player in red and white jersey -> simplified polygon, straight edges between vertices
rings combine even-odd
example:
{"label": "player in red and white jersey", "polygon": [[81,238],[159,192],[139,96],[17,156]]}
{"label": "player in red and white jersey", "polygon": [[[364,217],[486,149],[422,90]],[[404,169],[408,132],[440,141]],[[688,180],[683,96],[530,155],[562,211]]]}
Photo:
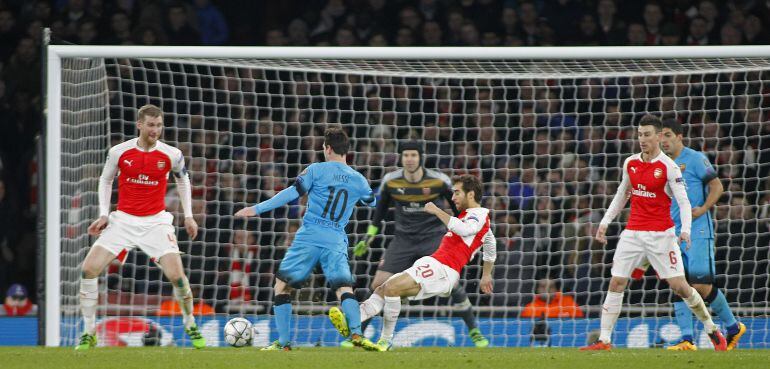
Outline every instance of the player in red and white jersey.
{"label": "player in red and white jersey", "polygon": [[[637,130],[641,152],[626,159],[623,165],[621,182],[612,202],[597,229],[596,240],[606,245],[606,228],[625,206],[630,195],[631,211],[626,228],[621,234],[613,259],[609,289],[603,305],[601,317],[601,333],[598,341],[580,350],[610,350],[612,332],[621,310],[624,292],[633,271],[638,266],[648,262],[653,266],[660,278],[666,280],[673,292],[682,298],[695,315],[703,324],[716,350],[726,350],[726,341],[713,321],[700,294],[687,283],[678,241],[690,243],[691,210],[680,168],[661,151],[662,124],[659,118],[649,114],[641,119]],[[679,240],[676,236],[673,221],[670,216],[671,197],[679,204],[682,225]]]}
{"label": "player in red and white jersey", "polygon": [[[95,321],[98,298],[98,278],[106,266],[116,258],[124,262],[128,251],[138,247],[156,262],[173,285],[175,296],[182,310],[185,329],[194,347],[199,348],[205,346],[205,342],[196,325],[192,312],[193,296],[183,268],[175,234],[172,214],[165,211],[166,206],[164,201],[169,173],[174,175],[184,214],[184,227],[192,240],[197,236],[198,227],[192,216],[190,180],[185,168],[184,158],[180,150],[160,141],[163,127],[163,112],[155,105],[145,105],[138,110],[137,126],[139,137],[114,146],[109,151],[98,185],[99,217],[88,227],[88,233],[93,236],[99,236],[83,261],[80,285],[80,306],[84,321],[84,331],[75,350],[88,350],[96,345]],[[116,211],[110,212],[112,186],[116,173],[118,180],[118,202]]]}
{"label": "player in red and white jersey", "polygon": [[[382,333],[377,345],[382,352],[390,349],[394,330],[401,308],[401,299],[405,297],[411,300],[421,300],[436,296],[448,297],[459,279],[459,274],[464,266],[471,260],[478,250],[482,249],[483,268],[480,289],[484,294],[492,294],[492,275],[496,254],[496,240],[491,229],[489,210],[480,206],[482,194],[482,185],[479,179],[472,175],[463,175],[453,179],[453,191],[452,200],[460,212],[458,217],[451,216],[431,202],[426,203],[424,207],[425,211],[438,217],[448,228],[437,251],[430,256],[420,258],[410,268],[392,276],[382,285],[377,288],[370,298],[360,304],[361,320],[367,320],[383,311],[383,324]],[[329,314],[330,319],[335,327],[344,336],[348,336],[348,328],[340,309],[332,308]]]}

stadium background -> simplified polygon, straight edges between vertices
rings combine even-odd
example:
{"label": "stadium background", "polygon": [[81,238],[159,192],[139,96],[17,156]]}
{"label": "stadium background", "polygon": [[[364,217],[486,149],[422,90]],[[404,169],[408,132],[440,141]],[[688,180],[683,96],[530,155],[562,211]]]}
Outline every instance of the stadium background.
{"label": "stadium background", "polygon": [[[501,249],[495,298],[480,297],[474,283],[480,268],[468,267],[465,275],[473,304],[520,308],[534,297],[536,280],[552,278],[588,312],[601,301],[609,272],[612,245],[605,250],[591,240],[592,228],[611,197],[623,155],[633,151],[632,125],[643,112],[682,110],[675,116],[688,126],[692,146],[702,148],[717,166],[726,189],[717,212],[717,269],[730,302],[767,309],[768,211],[770,207],[770,123],[766,122],[766,74],[703,75],[703,89],[684,88],[692,80],[629,78],[550,80],[435,81],[397,78],[382,82],[376,91],[367,90],[368,81],[334,74],[297,75],[246,68],[208,68],[199,81],[174,81],[174,85],[187,86],[197,104],[159,99],[171,78],[187,68],[180,65],[146,66],[135,60],[108,60],[112,139],[118,141],[133,135],[133,109],[146,101],[159,104],[175,117],[165,139],[185,147],[196,190],[196,215],[204,229],[201,242],[186,242],[180,234],[192,283],[199,286],[200,297],[220,312],[230,312],[227,302],[234,294],[232,248],[207,245],[225,245],[242,236],[260,247],[249,270],[249,293],[258,305],[270,306],[273,268],[289,238],[299,213],[298,205],[247,226],[253,233],[236,235],[228,216],[239,201],[256,202],[287,185],[301,167],[317,159],[318,135],[327,122],[342,122],[355,141],[349,162],[363,167],[374,188],[382,174],[395,167],[397,140],[412,138],[426,139],[426,164],[452,173],[473,172],[484,177]],[[298,2],[217,2],[201,7],[204,2],[118,1],[115,5],[94,1],[4,3],[0,15],[3,44],[18,46],[4,49],[0,159],[6,192],[0,191],[0,209],[6,221],[0,233],[0,292],[16,281],[35,291],[36,243],[34,231],[36,209],[34,139],[40,128],[40,26],[51,26],[57,41],[81,44],[262,45],[478,45],[491,46],[552,45],[765,44],[770,11],[763,2],[737,1],[723,3],[674,1],[645,6],[645,2],[619,3],[605,0],[594,2],[483,1],[317,2],[317,9]],[[171,295],[158,280],[159,270],[126,266],[109,276],[111,291],[139,291],[148,296]],[[658,293],[654,274],[632,285],[631,304],[668,302],[668,292]],[[366,287],[380,253],[379,245],[366,259],[354,262],[359,287]],[[493,310],[484,315],[515,317],[518,309]],[[319,288],[306,297],[319,302],[331,299]],[[352,233],[362,234],[367,222],[358,221]],[[236,157],[244,167],[222,169]],[[142,255],[133,255],[138,266],[148,264]],[[145,73],[150,67],[174,73]],[[364,209],[354,219],[369,219]],[[285,92],[286,85],[304,92]]]}

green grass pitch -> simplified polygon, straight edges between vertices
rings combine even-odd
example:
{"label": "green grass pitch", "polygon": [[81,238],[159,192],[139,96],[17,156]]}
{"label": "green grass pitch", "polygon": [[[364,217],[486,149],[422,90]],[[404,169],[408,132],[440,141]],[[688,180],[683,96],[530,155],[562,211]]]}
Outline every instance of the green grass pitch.
{"label": "green grass pitch", "polygon": [[104,368],[169,369],[173,368],[282,369],[300,368],[325,369],[359,368],[363,369],[396,368],[400,369],[425,368],[458,369],[463,368],[495,369],[554,368],[577,369],[647,369],[712,368],[739,369],[770,368],[770,350],[738,350],[726,353],[701,350],[694,352],[667,352],[662,349],[617,349],[611,352],[580,352],[575,349],[555,348],[522,349],[516,348],[494,348],[484,349],[462,348],[406,348],[384,353],[366,352],[355,349],[317,348],[300,348],[290,352],[261,352],[254,348],[209,348],[198,350],[187,348],[99,348],[83,353],[75,353],[72,348],[4,347],[0,349],[0,369],[29,368],[35,369]]}

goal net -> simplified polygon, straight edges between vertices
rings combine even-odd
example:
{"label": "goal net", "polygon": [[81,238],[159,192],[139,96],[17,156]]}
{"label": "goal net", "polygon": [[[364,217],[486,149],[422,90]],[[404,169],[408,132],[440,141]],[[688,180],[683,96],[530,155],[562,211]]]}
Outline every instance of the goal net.
{"label": "goal net", "polygon": [[[274,275],[302,220],[303,200],[246,222],[233,219],[234,210],[269,198],[292,182],[304,166],[320,160],[323,128],[339,123],[352,138],[348,163],[367,177],[376,190],[385,174],[398,168],[398,142],[415,139],[425,143],[425,166],[452,175],[471,173],[481,177],[485,186],[484,206],[490,208],[498,247],[493,296],[479,293],[480,261],[476,258],[462,272],[462,283],[478,315],[479,327],[495,346],[581,346],[598,330],[601,305],[608,284],[611,262],[622,223],[612,224],[606,248],[591,238],[617,187],[622,160],[639,149],[634,136],[635,123],[646,113],[675,118],[685,126],[686,145],[704,152],[718,172],[726,192],[710,215],[716,220],[716,283],[749,331],[742,347],[770,347],[768,272],[770,199],[770,123],[768,119],[770,58],[748,57],[601,59],[598,49],[575,49],[571,56],[522,60],[509,50],[506,59],[442,59],[442,52],[413,51],[411,57],[329,58],[330,49],[314,49],[319,57],[260,57],[262,48],[251,49],[251,56],[225,57],[227,48],[188,58],[143,52],[150,49],[121,50],[120,58],[100,53],[60,57],[60,80],[49,78],[49,103],[57,98],[60,112],[49,108],[49,133],[61,137],[49,150],[60,150],[61,162],[48,160],[49,185],[59,189],[60,200],[48,197],[48,251],[59,255],[48,263],[47,344],[73,345],[80,332],[78,286],[81,263],[92,241],[85,229],[97,214],[97,180],[109,146],[134,137],[137,108],[151,102],[164,110],[164,140],[183,151],[193,184],[193,214],[201,228],[198,238],[191,241],[181,226],[181,210],[172,184],[167,195],[168,210],[175,214],[182,259],[196,298],[197,319],[211,345],[224,345],[221,330],[228,318],[243,316],[255,323],[255,345],[267,344],[278,335],[271,321]],[[133,250],[124,265],[111,264],[100,279],[98,322],[100,344],[141,345],[150,326],[158,329],[162,345],[188,345],[179,316],[167,315],[162,305],[173,298],[172,287],[146,255]],[[680,334],[673,318],[672,294],[651,270],[630,284],[614,339],[620,346],[649,347],[677,340]],[[457,308],[445,299],[431,299],[406,306],[396,332],[396,345],[472,345]],[[341,340],[323,314],[337,301],[318,273],[295,293],[294,344],[333,346]],[[367,256],[350,260],[358,295],[363,299],[393,232],[392,213]],[[561,300],[565,307],[552,318],[526,315],[524,307],[537,296]],[[361,239],[374,211],[359,207],[347,228],[351,246]],[[366,335],[378,335],[381,321],[374,319]],[[698,344],[710,345],[699,330]],[[560,295],[548,292],[548,279]],[[578,308],[569,309],[568,296]]]}

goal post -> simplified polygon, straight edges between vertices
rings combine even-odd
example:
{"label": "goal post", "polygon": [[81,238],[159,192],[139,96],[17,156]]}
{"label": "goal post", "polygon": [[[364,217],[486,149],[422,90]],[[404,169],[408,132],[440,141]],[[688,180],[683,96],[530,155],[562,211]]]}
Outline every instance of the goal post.
{"label": "goal post", "polygon": [[[581,346],[589,332],[598,328],[597,309],[609,276],[610,251],[599,250],[591,243],[590,225],[597,223],[616,185],[622,158],[636,148],[628,128],[645,112],[677,116],[686,125],[691,144],[701,147],[725,174],[726,196],[713,214],[717,220],[717,275],[734,309],[752,319],[750,347],[769,347],[770,321],[761,316],[769,314],[767,220],[770,210],[767,154],[770,149],[766,96],[770,91],[770,46],[431,48],[104,46],[50,45],[47,50],[45,192],[45,345],[71,345],[78,332],[77,289],[79,265],[92,241],[84,231],[96,214],[96,180],[110,144],[133,136],[133,111],[144,103],[157,103],[168,117],[164,138],[182,149],[191,172],[202,234],[197,242],[179,239],[194,289],[222,316],[253,315],[264,342],[270,339],[269,310],[274,272],[291,234],[300,219],[302,203],[241,225],[226,214],[293,181],[292,173],[315,159],[318,131],[330,123],[341,123],[353,138],[349,162],[376,186],[385,173],[395,168],[394,152],[398,141],[417,138],[426,144],[426,163],[449,174],[474,173],[485,179],[485,205],[493,210],[496,235],[500,241],[494,297],[481,297],[475,284],[480,272],[475,260],[464,274],[465,285],[480,316],[481,331],[498,336],[492,343],[498,346],[529,346],[536,319],[518,317],[522,308],[536,293],[536,280],[555,279],[565,293],[575,296],[587,319],[558,319],[550,323],[554,346]],[[100,318],[148,315],[173,338],[182,322],[155,315],[165,290],[158,269],[146,259],[130,256],[135,265],[114,266],[100,281]],[[643,347],[676,336],[669,315],[673,314],[666,288],[650,273],[631,286],[619,328],[626,336],[618,341],[629,347]],[[399,328],[401,344],[468,344],[461,325],[444,299],[408,306],[408,319]],[[297,330],[304,330],[302,344],[334,345],[338,337],[317,316],[333,301],[316,279],[299,291]],[[351,260],[357,288],[367,289],[384,246],[392,236],[392,223],[386,221],[385,234],[366,258]],[[358,210],[350,221],[351,245],[359,240],[372,215],[370,210]],[[220,321],[213,317],[202,329],[219,343]],[[239,248],[238,241],[254,247]]]}

